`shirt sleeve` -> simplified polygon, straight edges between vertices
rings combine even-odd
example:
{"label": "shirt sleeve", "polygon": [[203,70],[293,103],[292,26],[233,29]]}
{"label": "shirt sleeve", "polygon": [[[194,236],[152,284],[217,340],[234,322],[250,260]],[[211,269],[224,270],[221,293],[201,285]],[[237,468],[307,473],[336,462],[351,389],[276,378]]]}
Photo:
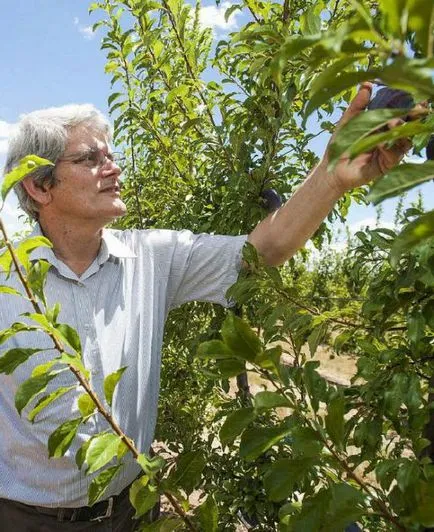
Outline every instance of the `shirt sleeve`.
{"label": "shirt sleeve", "polygon": [[237,279],[242,263],[242,248],[247,239],[247,235],[239,236],[229,236],[202,234],[196,235],[188,231],[181,231],[177,233],[177,238],[173,255],[167,293],[169,308],[174,308],[192,300],[216,303],[226,306],[230,306],[230,302],[225,297],[226,291]]}

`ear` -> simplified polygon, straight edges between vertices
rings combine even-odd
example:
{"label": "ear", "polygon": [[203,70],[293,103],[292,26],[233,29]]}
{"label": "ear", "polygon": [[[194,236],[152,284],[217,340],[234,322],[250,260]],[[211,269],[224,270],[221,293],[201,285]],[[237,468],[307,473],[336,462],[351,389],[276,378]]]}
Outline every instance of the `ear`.
{"label": "ear", "polygon": [[31,176],[28,176],[23,179],[22,184],[26,191],[29,196],[40,205],[44,206],[48,205],[51,201],[52,197],[50,188],[44,185],[37,185]]}

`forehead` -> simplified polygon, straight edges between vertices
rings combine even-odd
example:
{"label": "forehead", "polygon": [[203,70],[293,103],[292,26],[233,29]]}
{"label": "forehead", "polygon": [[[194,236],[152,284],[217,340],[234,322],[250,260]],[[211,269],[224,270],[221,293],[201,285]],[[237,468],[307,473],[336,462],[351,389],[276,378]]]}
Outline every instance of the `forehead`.
{"label": "forehead", "polygon": [[65,152],[73,152],[85,150],[91,148],[107,149],[109,146],[108,138],[101,132],[87,126],[76,126],[78,127],[71,128],[69,132]]}

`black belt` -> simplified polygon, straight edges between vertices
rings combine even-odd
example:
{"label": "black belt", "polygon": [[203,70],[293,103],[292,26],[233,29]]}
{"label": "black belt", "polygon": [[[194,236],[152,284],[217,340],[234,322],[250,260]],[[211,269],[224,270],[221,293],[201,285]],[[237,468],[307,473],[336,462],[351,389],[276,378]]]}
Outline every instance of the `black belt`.
{"label": "black belt", "polygon": [[128,485],[121,493],[106,500],[98,502],[91,507],[87,506],[75,508],[54,508],[35,506],[30,506],[40,513],[57,517],[57,521],[61,522],[66,521],[95,521],[99,522],[111,517],[113,513],[121,502],[128,496],[130,487]]}

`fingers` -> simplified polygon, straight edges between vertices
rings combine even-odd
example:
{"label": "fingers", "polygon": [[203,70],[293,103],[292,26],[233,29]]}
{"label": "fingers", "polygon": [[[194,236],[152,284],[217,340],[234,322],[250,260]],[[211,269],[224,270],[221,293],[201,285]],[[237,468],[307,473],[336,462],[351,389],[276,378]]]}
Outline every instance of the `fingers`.
{"label": "fingers", "polygon": [[392,146],[387,148],[383,145],[378,146],[376,150],[376,159],[379,169],[383,175],[399,164],[411,147],[412,145],[409,139],[404,138],[396,141]]}
{"label": "fingers", "polygon": [[367,106],[370,100],[372,91],[372,84],[368,82],[364,82],[361,86],[356,96],[351,102],[338,123],[338,126],[341,127],[354,117],[364,110]]}

